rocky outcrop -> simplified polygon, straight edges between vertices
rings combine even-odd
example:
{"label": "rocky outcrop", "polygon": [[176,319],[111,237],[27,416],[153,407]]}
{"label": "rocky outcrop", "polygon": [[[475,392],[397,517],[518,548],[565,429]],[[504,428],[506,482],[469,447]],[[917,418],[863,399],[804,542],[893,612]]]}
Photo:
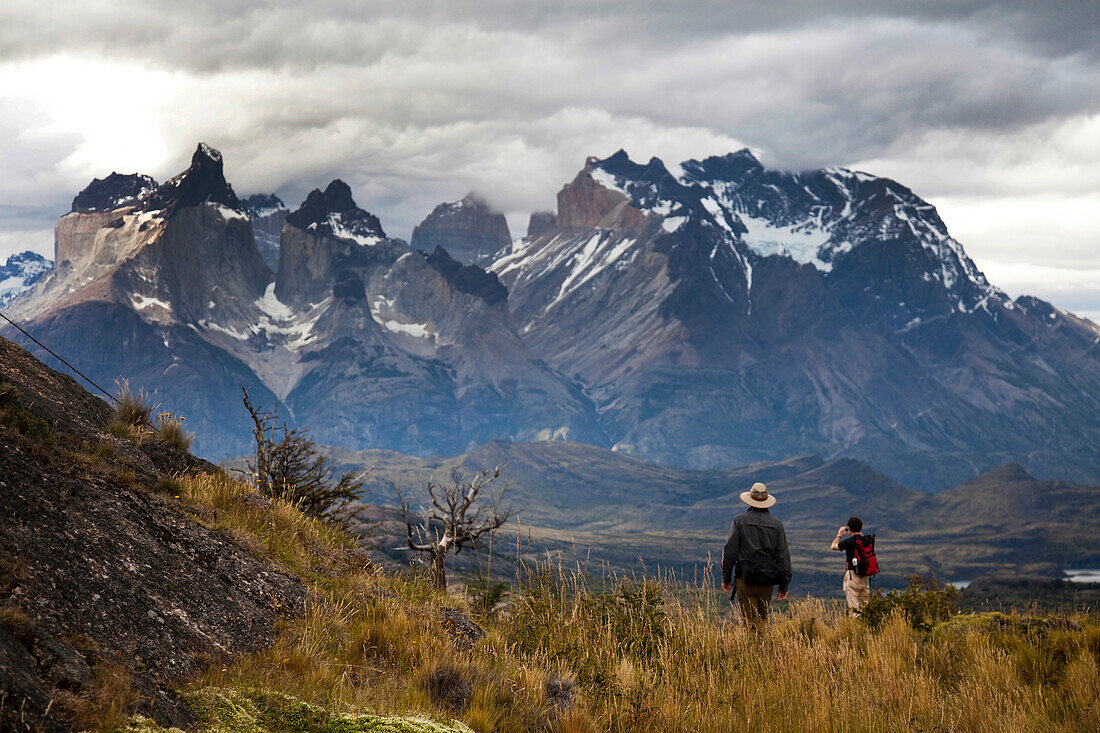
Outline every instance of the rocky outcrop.
{"label": "rocky outcrop", "polygon": [[163,211],[170,217],[176,210],[207,204],[221,205],[235,211],[244,212],[242,205],[224,176],[222,156],[220,152],[204,143],[199,143],[193,155],[188,169],[159,187],[141,201],[144,211]]}
{"label": "rocky outcrop", "polygon": [[511,238],[507,222],[503,214],[490,208],[482,198],[472,192],[459,201],[440,204],[413,230],[410,245],[415,249],[430,253],[438,247],[445,249],[450,256],[465,264],[481,264],[489,261],[496,253],[509,246]]}
{"label": "rocky outcrop", "polygon": [[482,299],[489,305],[501,303],[507,299],[507,291],[501,283],[495,273],[489,272],[474,265],[463,265],[452,257],[441,247],[437,247],[427,259],[427,263],[444,277],[458,291],[476,296]]}
{"label": "rocky outcrop", "polygon": [[[247,446],[245,416],[225,408],[238,400],[240,386],[250,386],[264,396],[271,394],[234,351],[210,340],[238,341],[227,334],[244,332],[263,315],[257,304],[273,277],[255,247],[248,215],[241,209],[223,175],[220,154],[200,144],[190,168],[156,190],[109,211],[71,212],[60,219],[55,230],[56,266],[12,305],[14,314],[99,383],[110,388],[120,376],[135,380],[151,393],[154,400],[172,404],[205,428],[199,445]],[[23,339],[11,329],[4,329],[4,335]]]}
{"label": "rocky outcrop", "polygon": [[280,246],[280,263],[274,292],[281,302],[296,306],[318,303],[331,296],[337,283],[347,283],[350,279],[371,280],[378,269],[387,267],[407,250],[403,242],[387,238],[377,217],[357,206],[346,183],[336,178],[324,190],[314,189],[298,209],[287,215]]}
{"label": "rocky outcrop", "polygon": [[324,190],[314,189],[297,210],[287,216],[287,221],[296,228],[321,236],[348,239],[362,246],[371,246],[387,238],[377,217],[358,207],[353,199],[350,187],[340,179],[334,179]]}
{"label": "rocky outcrop", "polygon": [[527,237],[536,237],[556,227],[556,214],[551,211],[535,211],[530,216],[527,231]]}
{"label": "rocky outcrop", "polygon": [[160,491],[170,473],[218,470],[211,465],[151,440],[139,445],[110,436],[103,427],[111,414],[105,403],[84,391],[71,379],[50,370],[21,349],[0,338],[0,654],[0,730],[69,730],[75,727],[69,702],[94,690],[119,669],[140,696],[136,709],[166,725],[188,726],[192,716],[172,691],[175,684],[212,662],[222,662],[271,642],[277,617],[302,611],[306,592],[299,580],[261,563],[230,538],[193,521],[172,494]]}
{"label": "rocky outcrop", "polygon": [[274,272],[278,271],[279,252],[282,229],[289,212],[282,200],[274,194],[254,194],[242,200],[242,204],[251,215],[253,230],[257,248],[268,267]]}
{"label": "rocky outcrop", "polygon": [[[630,199],[623,191],[607,187],[608,178],[600,175],[602,169],[592,167],[598,160],[590,158],[580,173],[557,194],[558,204],[557,224],[562,228],[601,228],[632,231],[635,235],[640,233],[645,224],[645,214],[631,204]],[[626,155],[620,151],[619,155]]]}
{"label": "rocky outcrop", "polygon": [[95,179],[73,199],[71,211],[83,213],[99,213],[112,211],[135,204],[158,187],[154,178],[141,174],[121,174],[113,172],[103,179]]}

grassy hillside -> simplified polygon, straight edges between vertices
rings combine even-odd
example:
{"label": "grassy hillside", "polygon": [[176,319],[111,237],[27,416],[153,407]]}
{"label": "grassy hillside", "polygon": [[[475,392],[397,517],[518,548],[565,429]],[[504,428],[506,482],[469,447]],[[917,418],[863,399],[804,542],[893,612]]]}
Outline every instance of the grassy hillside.
{"label": "grassy hillside", "polygon": [[[272,647],[206,671],[182,688],[206,731],[418,731],[471,729],[477,731],[873,731],[902,729],[978,731],[1062,729],[1086,730],[1100,727],[1100,617],[1083,615],[1041,617],[952,615],[949,592],[914,590],[881,603],[873,624],[844,615],[836,604],[811,599],[777,605],[777,619],[762,637],[734,623],[726,603],[709,590],[711,578],[698,585],[610,578],[597,588],[584,577],[543,565],[527,567],[507,594],[490,608],[476,585],[463,593],[439,594],[417,575],[393,574],[350,558],[345,538],[276,501],[267,506],[244,500],[250,489],[223,476],[182,477],[174,487],[182,506],[195,518],[232,535],[269,563],[301,575],[311,589],[306,613],[282,624]],[[131,730],[157,731],[148,721],[130,719]]]}

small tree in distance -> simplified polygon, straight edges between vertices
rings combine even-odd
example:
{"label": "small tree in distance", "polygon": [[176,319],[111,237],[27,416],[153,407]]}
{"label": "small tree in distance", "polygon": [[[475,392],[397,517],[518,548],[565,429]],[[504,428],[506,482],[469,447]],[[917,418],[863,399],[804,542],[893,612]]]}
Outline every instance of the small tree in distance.
{"label": "small tree in distance", "polygon": [[510,506],[502,509],[501,502],[507,490],[507,485],[497,493],[489,492],[487,499],[479,500],[482,490],[494,483],[505,466],[498,466],[491,471],[479,471],[470,480],[464,480],[457,469],[452,471],[450,483],[442,484],[430,479],[426,485],[431,506],[423,507],[416,516],[396,485],[394,487],[406,519],[407,550],[428,554],[430,558],[433,584],[440,590],[446,590],[446,556],[453,551],[456,555],[463,549],[479,549],[514,513]]}
{"label": "small tree in distance", "polygon": [[244,404],[254,423],[253,432],[256,444],[256,456],[245,463],[260,493],[296,504],[305,514],[320,518],[348,529],[363,507],[358,504],[362,473],[357,476],[350,472],[338,476],[328,457],[318,451],[314,442],[308,439],[302,431],[291,429],[278,416],[277,407],[270,411],[261,411],[252,404],[247,388],[242,388]]}

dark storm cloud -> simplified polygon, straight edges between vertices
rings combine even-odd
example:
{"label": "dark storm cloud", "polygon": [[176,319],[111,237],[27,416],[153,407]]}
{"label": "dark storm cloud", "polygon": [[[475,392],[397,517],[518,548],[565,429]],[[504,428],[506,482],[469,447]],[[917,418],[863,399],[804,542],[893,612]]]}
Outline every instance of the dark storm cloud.
{"label": "dark storm cloud", "polygon": [[[0,23],[0,53],[13,60],[53,53],[91,53],[209,77],[256,72],[315,77],[323,85],[328,69],[361,69],[368,73],[349,98],[329,101],[325,108],[290,112],[278,121],[283,126],[316,129],[344,116],[375,115],[386,123],[420,125],[549,114],[567,107],[588,106],[621,115],[641,115],[675,125],[698,125],[753,142],[786,166],[803,167],[878,156],[900,138],[942,126],[978,130],[1018,128],[1058,116],[1097,111],[1100,94],[1095,62],[1100,53],[1100,4],[1087,2],[782,2],[553,2],[331,2],[325,3],[143,2],[74,2],[62,14],[38,2],[6,3]],[[440,66],[403,84],[397,59],[415,67],[430,58]],[[392,84],[380,84],[370,70],[392,70]]]}

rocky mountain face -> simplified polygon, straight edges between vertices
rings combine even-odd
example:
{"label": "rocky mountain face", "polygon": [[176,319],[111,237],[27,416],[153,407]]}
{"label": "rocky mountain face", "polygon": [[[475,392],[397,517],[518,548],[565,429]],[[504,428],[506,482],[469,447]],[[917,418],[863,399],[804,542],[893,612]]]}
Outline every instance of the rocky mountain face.
{"label": "rocky mountain face", "polygon": [[914,487],[944,487],[1007,460],[1021,460],[1036,472],[1084,479],[1100,475],[1100,422],[1093,417],[1100,402],[1099,331],[1095,325],[1028,297],[1013,301],[986,281],[930,205],[896,182],[840,168],[795,174],[767,170],[746,150],[725,156],[684,162],[672,173],[658,158],[639,165],[622,152],[604,160],[593,159],[559,194],[555,225],[518,241],[490,266],[506,287],[520,331],[534,354],[585,385],[617,450],[680,465],[730,465],[806,452],[859,458]]}
{"label": "rocky mountain face", "polygon": [[462,200],[438,205],[412,232],[411,247],[430,253],[438,247],[446,250],[453,257],[464,264],[485,264],[492,260],[494,255],[511,244],[511,235],[503,213],[493,211],[477,194],[469,193]]}
{"label": "rocky mountain face", "polygon": [[278,271],[279,251],[282,229],[289,212],[282,200],[274,194],[255,194],[242,199],[242,203],[251,216],[253,227],[253,232],[258,249],[264,261],[272,271]]}
{"label": "rocky mountain face", "polygon": [[40,279],[52,267],[53,262],[36,253],[29,251],[10,255],[5,263],[0,266],[0,307],[4,306]]}
{"label": "rocky mountain face", "polygon": [[164,725],[192,727],[193,715],[173,690],[178,682],[209,666],[270,643],[277,617],[304,611],[306,591],[300,580],[263,564],[237,541],[192,519],[163,487],[173,474],[216,471],[213,465],[152,439],[136,442],[116,437],[105,429],[112,410],[66,376],[50,370],[16,345],[0,340],[0,731],[65,731],[83,728],[74,717],[83,697],[108,694],[112,674],[128,680],[140,696],[134,708]]}
{"label": "rocky mountain face", "polygon": [[50,344],[103,385],[123,376],[151,391],[153,398],[183,411],[198,434],[198,449],[216,458],[247,450],[251,433],[240,400],[240,387],[251,389],[255,402],[270,406],[279,400],[290,423],[310,428],[319,440],[348,447],[376,446],[420,452],[452,452],[501,435],[530,439],[566,435],[582,440],[603,440],[594,408],[578,386],[531,356],[512,326],[506,292],[493,273],[455,261],[442,249],[427,255],[385,235],[378,218],[356,206],[349,187],[339,179],[311,193],[297,210],[286,213],[280,237],[277,273],[270,270],[256,246],[252,215],[225,180],[220,153],[200,144],[187,171],[135,199],[128,190],[94,181],[77,199],[100,201],[95,210],[76,209],[59,220],[56,234],[57,266],[16,304],[15,313]]}
{"label": "rocky mountain face", "polygon": [[[437,207],[414,233],[414,248],[387,236],[377,216],[360,208],[342,180],[311,192],[293,213],[271,198],[238,199],[224,177],[220,154],[200,144],[188,170],[159,187],[143,176],[114,176],[92,182],[57,225],[56,266],[11,306],[62,352],[107,384],[121,374],[186,408],[200,435],[199,449],[217,457],[245,452],[250,430],[234,404],[243,385],[263,404],[281,401],[289,418],[329,445],[450,454],[490,440],[568,437],[666,463],[699,467],[734,465],[812,452],[829,458],[855,457],[911,487],[943,488],[1006,461],[1019,461],[1031,472],[1082,481],[1100,478],[1100,328],[1033,298],[1011,299],[988,283],[930,205],[896,182],[843,168],[794,173],[768,170],[747,150],[668,167],[657,158],[640,165],[623,153],[593,159],[558,193],[558,211],[533,213],[527,235],[497,253],[486,268],[471,263],[508,239],[504,218],[473,197]],[[275,270],[257,249],[256,220],[283,216]]]}

